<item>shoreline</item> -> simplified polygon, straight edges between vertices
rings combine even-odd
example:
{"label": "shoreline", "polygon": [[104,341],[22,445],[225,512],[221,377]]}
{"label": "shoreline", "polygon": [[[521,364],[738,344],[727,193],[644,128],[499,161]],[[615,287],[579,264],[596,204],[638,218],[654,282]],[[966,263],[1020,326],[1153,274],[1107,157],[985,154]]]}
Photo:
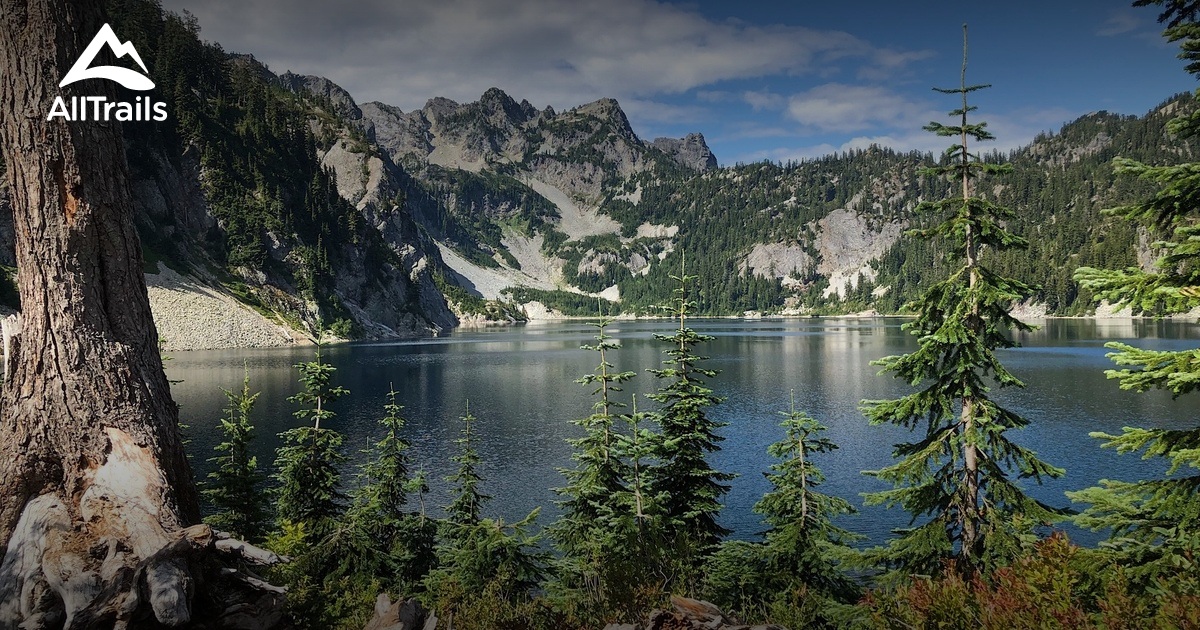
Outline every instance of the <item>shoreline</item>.
{"label": "shoreline", "polygon": [[[189,275],[183,275],[159,263],[159,273],[145,275],[155,323],[165,352],[204,350],[243,349],[313,345],[313,340],[279,320],[270,318],[241,303],[231,294]],[[1163,319],[1170,321],[1200,321],[1200,308],[1181,314],[1160,317],[1131,314],[1128,308],[1116,311],[1101,303],[1092,314],[1075,316],[1051,315],[1035,305],[1019,305],[1012,313],[1020,320],[1031,322],[1059,319],[1070,320],[1127,321]],[[913,315],[880,313],[869,310],[844,314],[764,313],[748,311],[738,315],[706,316],[693,319],[741,321],[792,321],[810,319],[864,320],[886,318],[913,319]],[[532,310],[536,314],[525,321],[490,321],[466,319],[454,328],[465,330],[596,320],[597,316],[565,315],[544,307],[531,309],[523,305],[527,314]],[[614,322],[671,319],[665,316],[641,314],[622,314],[611,317]],[[390,341],[394,339],[362,339],[361,341]],[[412,338],[396,337],[396,341]]]}

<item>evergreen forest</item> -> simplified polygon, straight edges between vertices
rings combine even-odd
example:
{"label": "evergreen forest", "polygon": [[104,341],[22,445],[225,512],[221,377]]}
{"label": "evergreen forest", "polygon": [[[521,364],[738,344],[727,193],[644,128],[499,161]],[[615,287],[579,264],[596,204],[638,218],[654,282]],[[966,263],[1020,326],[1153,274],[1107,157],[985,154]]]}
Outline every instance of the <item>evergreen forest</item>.
{"label": "evergreen forest", "polygon": [[[1014,439],[1033,420],[1005,404],[1003,393],[1026,386],[1001,360],[1031,326],[1015,314],[1018,306],[1043,305],[1050,314],[1085,315],[1104,303],[1146,317],[1190,316],[1200,307],[1200,180],[1200,110],[1194,95],[1174,95],[1143,117],[1094,112],[1007,155],[987,149],[993,136],[972,100],[989,86],[968,81],[969,38],[963,26],[963,76],[936,88],[949,114],[925,127],[948,147],[938,156],[873,147],[800,162],[744,164],[706,171],[684,167],[647,148],[646,169],[623,178],[586,146],[558,159],[596,165],[605,177],[597,211],[620,225],[619,231],[573,239],[558,230],[556,205],[534,192],[513,163],[474,172],[392,160],[339,99],[288,87],[256,61],[201,41],[196,21],[144,0],[105,0],[117,30],[153,62],[152,77],[172,106],[172,125],[127,127],[129,167],[139,178],[173,186],[172,173],[198,171],[212,221],[177,210],[137,215],[147,261],[202,270],[255,310],[316,334],[314,356],[293,366],[300,391],[287,399],[294,416],[270,462],[255,458],[262,394],[250,375],[228,386],[220,440],[199,490],[206,524],[276,559],[255,576],[283,599],[288,620],[299,628],[357,630],[371,623],[381,593],[455,629],[576,629],[640,623],[681,597],[711,602],[731,622],[788,628],[1200,628],[1200,425],[1178,431],[1136,427],[1091,438],[1124,456],[1162,460],[1162,477],[1101,484],[1069,494],[1070,509],[1036,500],[1028,488],[1072,473]],[[373,337],[374,294],[410,321],[433,322],[441,311],[517,322],[532,301],[587,320],[595,336],[578,350],[596,367],[576,380],[594,403],[573,417],[572,461],[561,473],[556,516],[543,528],[540,508],[510,522],[498,516],[480,447],[490,401],[475,398],[461,409],[448,496],[433,494],[397,391],[348,391],[320,341]],[[882,545],[868,545],[838,521],[859,506],[825,491],[822,466],[843,454],[821,418],[796,405],[795,392],[779,391],[776,439],[762,453],[768,490],[753,504],[762,535],[737,541],[719,521],[733,476],[713,463],[728,435],[712,412],[726,403],[694,317],[790,310],[813,314],[873,311],[904,315],[914,351],[873,361],[880,374],[906,386],[897,398],[861,401],[862,423],[901,428],[907,437],[865,474],[888,487],[862,499],[912,517]],[[1109,343],[1113,388],[1194,398],[1200,386],[1200,349],[1169,351]],[[895,225],[899,236],[840,292],[819,269],[813,227],[840,210],[853,211],[871,231]],[[522,265],[508,245],[514,234],[536,240],[545,256],[561,259],[567,290],[514,286],[486,300],[442,260],[450,251],[479,268],[515,270]],[[652,314],[670,321],[670,331],[654,336],[662,364],[645,374],[626,371],[611,327],[616,316]],[[1200,77],[1200,9],[1190,0],[1136,0],[1135,6],[1153,6],[1192,74]],[[339,172],[319,159],[335,146],[362,158],[362,182],[388,179],[392,198],[346,200]],[[354,397],[378,405],[371,443],[351,445],[339,431],[339,402]],[[808,267],[758,273],[744,263],[757,245],[794,247]],[[1101,545],[1080,547],[1063,531],[1068,523],[1104,534]],[[638,234],[645,224],[682,227],[670,242]],[[634,255],[651,263],[634,273],[626,263]],[[595,297],[616,285],[620,302]],[[596,137],[621,133],[600,124]]]}
{"label": "evergreen forest", "polygon": [[[991,134],[970,101],[983,86],[966,82],[967,28],[962,83],[943,89],[951,117],[926,127],[950,146],[937,160],[873,149],[799,164],[738,166],[739,186],[715,185],[716,176],[689,176],[685,182],[642,183],[657,212],[694,218],[675,269],[659,266],[629,286],[625,308],[654,303],[677,325],[657,337],[664,359],[649,375],[619,370],[621,348],[607,333],[612,311],[594,317],[595,342],[582,347],[597,367],[576,381],[591,392],[595,405],[579,412],[572,465],[563,471],[558,518],[544,530],[534,528],[537,511],[514,523],[493,516],[477,443],[484,400],[463,409],[451,497],[430,497],[423,473],[413,468],[404,414],[393,393],[346,392],[320,354],[296,367],[303,390],[294,398],[296,422],[271,469],[247,457],[256,399],[251,382],[229,392],[225,434],[206,488],[211,523],[292,559],[265,576],[287,587],[288,610],[307,628],[359,628],[368,620],[377,594],[412,599],[456,628],[589,628],[636,622],[677,594],[707,600],[741,621],[795,628],[1200,628],[1198,429],[1169,431],[1131,427],[1118,435],[1094,434],[1108,448],[1169,463],[1166,477],[1109,483],[1071,494],[1074,511],[1046,505],[1026,495],[1025,486],[1071,473],[1011,440],[1030,420],[998,403],[994,391],[1025,386],[998,358],[1028,326],[1010,308],[1034,295],[1065,312],[1081,312],[1100,299],[1150,315],[1184,313],[1200,305],[1200,233],[1196,165],[1178,160],[1147,162],[1162,139],[1150,124],[1097,113],[1034,145],[1068,144],[1103,132],[1122,137],[1120,157],[1101,150],[1063,165],[1052,180],[1036,168],[1037,150],[1003,157],[985,150]],[[913,515],[913,523],[880,547],[865,547],[837,521],[856,506],[822,491],[821,463],[839,456],[822,423],[780,395],[778,439],[767,450],[770,489],[753,507],[765,527],[758,541],[730,540],[717,520],[731,476],[710,464],[723,439],[709,411],[724,402],[703,353],[708,338],[688,327],[690,317],[777,301],[781,285],[729,278],[730,268],[714,256],[748,233],[768,234],[781,223],[771,215],[734,232],[703,204],[724,205],[769,190],[765,204],[798,214],[825,203],[844,203],[855,178],[901,167],[916,169],[921,201],[907,235],[879,265],[876,282],[906,287],[879,297],[862,288],[845,299],[913,315],[906,328],[918,341],[915,352],[876,360],[881,371],[912,386],[897,399],[863,401],[864,422],[906,427],[912,440],[895,445],[894,460],[866,473],[894,486],[865,500]],[[1168,352],[1114,342],[1108,376],[1124,389],[1193,395],[1200,380],[1199,350]],[[378,397],[379,438],[358,471],[349,470],[329,405],[342,396]],[[1191,60],[1200,41],[1200,23],[1185,3],[1164,2],[1162,20]],[[1200,114],[1182,97],[1166,130],[1182,143],[1200,128]],[[1078,547],[1054,526],[1070,521],[1110,535],[1098,548]],[[1139,265],[1129,244],[1149,234],[1154,266]],[[631,380],[651,380],[655,392],[641,400],[625,391]],[[571,307],[580,315],[595,314],[595,303],[580,299]],[[1031,206],[1064,220],[1032,220]],[[815,181],[831,170],[844,174],[836,183]],[[761,180],[792,181],[794,189],[761,185]],[[807,203],[781,203],[797,195],[816,196]],[[444,501],[439,517],[428,508]]]}

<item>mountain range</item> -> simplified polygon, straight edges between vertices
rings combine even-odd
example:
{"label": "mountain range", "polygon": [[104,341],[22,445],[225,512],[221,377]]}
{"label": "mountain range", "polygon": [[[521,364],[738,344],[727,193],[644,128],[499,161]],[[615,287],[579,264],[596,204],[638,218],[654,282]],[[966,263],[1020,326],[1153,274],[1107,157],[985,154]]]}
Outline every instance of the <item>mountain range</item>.
{"label": "mountain range", "polygon": [[[755,163],[721,167],[700,133],[648,141],[637,136],[617,101],[607,98],[557,113],[491,88],[470,104],[435,97],[411,112],[378,102],[362,103],[327,78],[286,73],[277,75],[249,55],[232,54],[200,41],[195,21],[163,12],[152,2],[110,2],[114,29],[141,51],[172,117],[165,123],[124,126],[155,318],[170,348],[273,345],[325,330],[339,338],[393,338],[441,334],[457,325],[597,312],[644,314],[669,297],[679,273],[698,276],[698,305],[703,314],[895,312],[948,268],[943,250],[904,233],[931,220],[914,212],[919,202],[949,195],[951,184],[922,173],[935,157],[874,147],[796,163]],[[1032,241],[1027,252],[992,257],[993,265],[1042,287],[1026,312],[1080,315],[1092,305],[1069,277],[1079,265],[1121,267],[1147,263],[1148,236],[1099,212],[1147,194],[1147,184],[1115,177],[1111,163],[1117,155],[1159,163],[1190,159],[1195,148],[1168,135],[1164,124],[1181,108],[1195,107],[1192,97],[1180,94],[1140,118],[1097,111],[1010,153],[986,158],[1013,164],[1013,173],[984,184],[997,202],[1019,210],[1014,228]],[[13,266],[9,192],[0,189],[0,259]],[[0,298],[15,306],[11,290],[0,287]]]}

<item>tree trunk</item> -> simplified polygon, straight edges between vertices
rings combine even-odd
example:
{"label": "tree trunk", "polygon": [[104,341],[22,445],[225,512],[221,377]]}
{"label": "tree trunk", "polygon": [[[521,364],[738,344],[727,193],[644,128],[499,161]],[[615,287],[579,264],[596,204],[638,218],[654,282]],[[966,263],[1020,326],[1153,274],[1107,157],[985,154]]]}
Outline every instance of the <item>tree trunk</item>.
{"label": "tree trunk", "polygon": [[[113,81],[92,78],[59,89],[60,80],[105,22],[99,4],[90,0],[0,0],[0,146],[11,183],[21,312],[20,337],[3,390],[0,417],[0,549],[6,549],[0,569],[0,628],[24,627],[124,627],[150,606],[159,622],[174,626],[188,622],[195,585],[185,565],[170,551],[189,538],[178,533],[200,519],[193,477],[180,440],[178,416],[163,369],[145,286],[121,130],[117,122],[46,120],[55,96],[104,95],[111,101],[134,101],[132,93],[117,95]],[[190,533],[204,547],[203,532]]]}

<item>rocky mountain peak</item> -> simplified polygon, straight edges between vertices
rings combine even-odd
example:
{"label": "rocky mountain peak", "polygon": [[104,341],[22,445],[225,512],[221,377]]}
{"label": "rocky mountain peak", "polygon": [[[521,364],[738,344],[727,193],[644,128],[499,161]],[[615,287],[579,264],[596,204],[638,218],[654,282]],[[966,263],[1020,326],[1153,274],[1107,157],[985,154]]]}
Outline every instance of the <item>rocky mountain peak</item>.
{"label": "rocky mountain peak", "polygon": [[256,59],[253,54],[241,53],[231,53],[229,56],[230,63],[236,65],[248,68],[258,75],[265,82],[271,83],[277,81],[278,77],[274,73],[270,71],[266,65]]}
{"label": "rocky mountain peak", "polygon": [[327,78],[310,75],[298,75],[289,71],[279,76],[279,82],[287,89],[297,93],[307,93],[328,99],[337,113],[353,121],[362,119],[362,112],[351,95],[346,90]]}
{"label": "rocky mountain peak", "polygon": [[435,97],[428,100],[422,111],[425,112],[426,116],[432,120],[442,118],[456,111],[461,107],[459,103],[448,98],[442,97]]}
{"label": "rocky mountain peak", "polygon": [[487,90],[481,97],[478,104],[487,120],[494,125],[501,126],[519,126],[537,116],[537,110],[525,100],[519,104],[511,97],[499,88],[494,87]]}
{"label": "rocky mountain peak", "polygon": [[711,170],[717,168],[718,164],[715,156],[710,149],[701,133],[692,133],[680,139],[662,137],[654,140],[652,146],[667,154],[686,167],[701,171]]}
{"label": "rocky mountain peak", "polygon": [[628,138],[637,138],[625,114],[617,101],[611,98],[603,98],[593,102],[582,105],[566,112],[584,116],[589,116],[612,123],[619,134]]}

